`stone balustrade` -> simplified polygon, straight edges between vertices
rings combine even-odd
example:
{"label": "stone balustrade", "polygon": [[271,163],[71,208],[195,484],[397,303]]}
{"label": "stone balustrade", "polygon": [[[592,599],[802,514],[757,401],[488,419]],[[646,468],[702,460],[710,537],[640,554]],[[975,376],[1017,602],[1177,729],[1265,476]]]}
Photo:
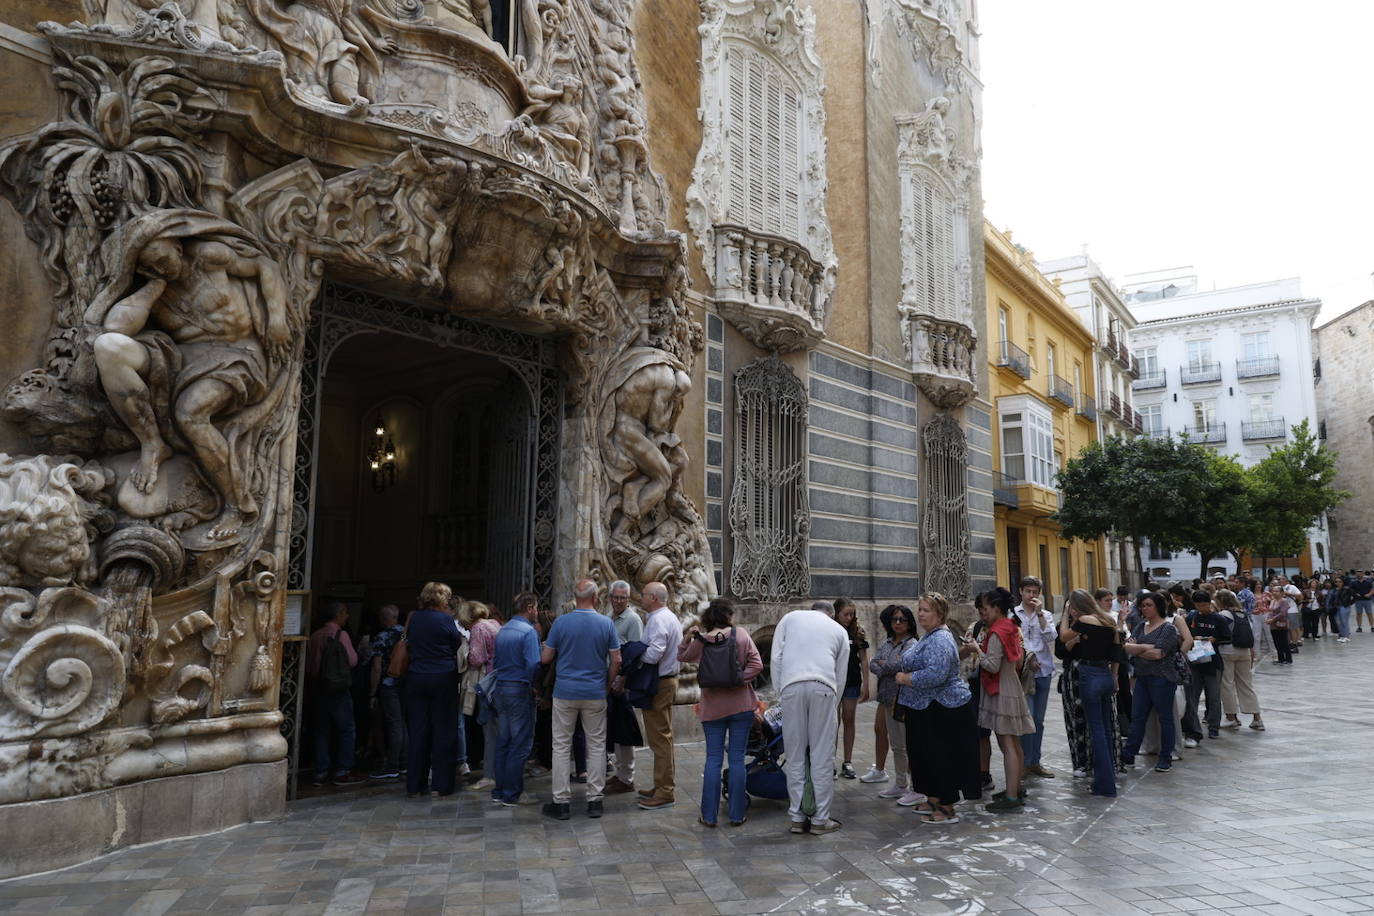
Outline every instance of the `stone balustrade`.
{"label": "stone balustrade", "polygon": [[795,350],[813,346],[824,337],[825,304],[820,297],[822,266],[803,245],[780,237],[752,231],[740,226],[727,224],[715,226],[716,252],[715,297],[722,314],[758,346],[774,350]]}
{"label": "stone balustrade", "polygon": [[917,314],[907,314],[904,330],[916,383],[932,402],[943,409],[960,406],[977,394],[974,357],[978,338],[973,329],[960,322]]}

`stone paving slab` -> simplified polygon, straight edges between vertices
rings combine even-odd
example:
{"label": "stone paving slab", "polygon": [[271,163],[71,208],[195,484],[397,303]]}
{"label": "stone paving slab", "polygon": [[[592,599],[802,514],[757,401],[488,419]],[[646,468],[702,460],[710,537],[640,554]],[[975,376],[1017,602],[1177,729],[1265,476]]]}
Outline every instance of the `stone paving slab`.
{"label": "stone paving slab", "polygon": [[[1374,802],[1360,786],[1374,775],[1374,634],[1362,633],[1343,647],[1328,639],[1306,645],[1290,669],[1261,662],[1257,682],[1269,731],[1225,730],[1163,775],[1143,766],[1124,778],[1118,799],[1090,798],[1087,781],[1070,778],[1058,697],[1051,699],[1045,759],[1060,777],[1032,781],[1032,798],[1024,812],[998,816],[964,804],[959,825],[921,825],[910,812],[875,797],[881,787],[841,779],[834,813],[845,827],[828,837],[790,836],[783,804],[755,800],[747,826],[709,830],[695,824],[703,747],[679,746],[679,803],[674,809],[645,813],[626,796],[607,797],[605,818],[586,819],[575,796],[571,822],[550,822],[533,809],[493,808],[479,792],[446,799],[407,800],[399,786],[369,787],[293,804],[284,818],[194,840],[169,841],[119,852],[82,866],[0,883],[0,912],[58,914],[357,916],[368,914],[691,914],[945,913],[1124,914],[1236,912],[1274,914],[1374,913]],[[871,758],[873,704],[862,707],[855,767],[865,771]],[[535,793],[548,792],[548,778],[530,784]],[[648,754],[640,754],[641,773],[652,769]]]}

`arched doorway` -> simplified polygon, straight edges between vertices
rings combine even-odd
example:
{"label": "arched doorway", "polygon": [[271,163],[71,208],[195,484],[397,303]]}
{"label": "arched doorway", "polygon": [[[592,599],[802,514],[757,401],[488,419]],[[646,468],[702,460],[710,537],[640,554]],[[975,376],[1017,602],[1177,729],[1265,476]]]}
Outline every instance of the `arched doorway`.
{"label": "arched doorway", "polygon": [[[531,588],[547,598],[552,589],[562,386],[551,341],[343,286],[326,284],[308,331],[297,442],[288,586],[309,594],[316,608],[331,597],[349,602],[355,638],[375,630],[378,609],[388,603],[407,611],[424,581],[442,581],[467,598],[495,604],[504,613],[514,593]],[[289,641],[283,649],[283,730],[290,743],[293,775],[302,761],[302,645]],[[382,448],[390,468],[372,468],[373,448]],[[320,621],[304,622],[302,636]]]}

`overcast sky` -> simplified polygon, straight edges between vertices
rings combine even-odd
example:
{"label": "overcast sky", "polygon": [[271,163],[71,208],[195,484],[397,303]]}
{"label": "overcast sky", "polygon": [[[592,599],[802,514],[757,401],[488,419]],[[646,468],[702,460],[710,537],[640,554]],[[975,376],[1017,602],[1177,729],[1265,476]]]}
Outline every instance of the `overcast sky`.
{"label": "overcast sky", "polygon": [[980,0],[982,77],[984,83],[983,166],[985,216],[1043,260],[1087,251],[1119,284],[1129,273],[1192,264],[1204,289],[1300,275],[1305,294],[1324,300],[1319,323],[1374,297],[1374,81],[1370,47],[1374,36],[1374,3],[1369,0],[1309,0],[1301,4],[1256,0]]}

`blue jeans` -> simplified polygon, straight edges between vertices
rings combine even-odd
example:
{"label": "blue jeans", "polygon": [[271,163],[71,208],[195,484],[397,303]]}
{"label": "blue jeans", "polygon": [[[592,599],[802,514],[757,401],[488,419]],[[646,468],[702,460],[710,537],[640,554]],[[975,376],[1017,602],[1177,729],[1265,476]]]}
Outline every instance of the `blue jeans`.
{"label": "blue jeans", "polygon": [[1092,752],[1093,792],[1098,795],[1113,796],[1117,794],[1108,722],[1115,715],[1114,702],[1115,681],[1110,669],[1081,663],[1078,667],[1079,691],[1089,734]]}
{"label": "blue jeans", "polygon": [[1122,753],[1123,762],[1133,762],[1143,741],[1151,710],[1156,712],[1159,724],[1160,744],[1157,765],[1167,767],[1171,765],[1175,746],[1174,707],[1175,686],[1162,677],[1150,675],[1136,678],[1133,698],[1130,736]]}
{"label": "blue jeans", "polygon": [[[316,713],[314,744],[314,765],[317,778],[327,778],[332,768],[337,777],[353,770],[355,762],[356,729],[351,692],[343,691],[336,694],[325,693],[321,697]],[[335,754],[331,755],[331,738],[335,739]]]}
{"label": "blue jeans", "polygon": [[728,816],[730,821],[737,822],[744,820],[748,805],[745,756],[749,735],[754,719],[754,711],[744,711],[739,713],[701,723],[706,738],[706,751],[701,802],[701,818],[714,825],[718,815],[722,781],[721,774],[728,736],[729,784]]}
{"label": "blue jeans", "polygon": [[495,786],[491,794],[495,800],[516,801],[524,791],[524,765],[532,750],[535,719],[535,704],[530,685],[519,682],[504,682],[497,685],[493,703],[495,710],[495,749],[493,763]]}
{"label": "blue jeans", "polygon": [[1351,633],[1351,622],[1353,606],[1345,606],[1338,609],[1337,619],[1340,637],[1349,638]]}
{"label": "blue jeans", "polygon": [[1050,687],[1053,675],[1035,677],[1036,693],[1027,699],[1030,712],[1036,727],[1036,732],[1021,736],[1025,766],[1039,765],[1041,758],[1041,751],[1044,733],[1044,721],[1050,697]]}

